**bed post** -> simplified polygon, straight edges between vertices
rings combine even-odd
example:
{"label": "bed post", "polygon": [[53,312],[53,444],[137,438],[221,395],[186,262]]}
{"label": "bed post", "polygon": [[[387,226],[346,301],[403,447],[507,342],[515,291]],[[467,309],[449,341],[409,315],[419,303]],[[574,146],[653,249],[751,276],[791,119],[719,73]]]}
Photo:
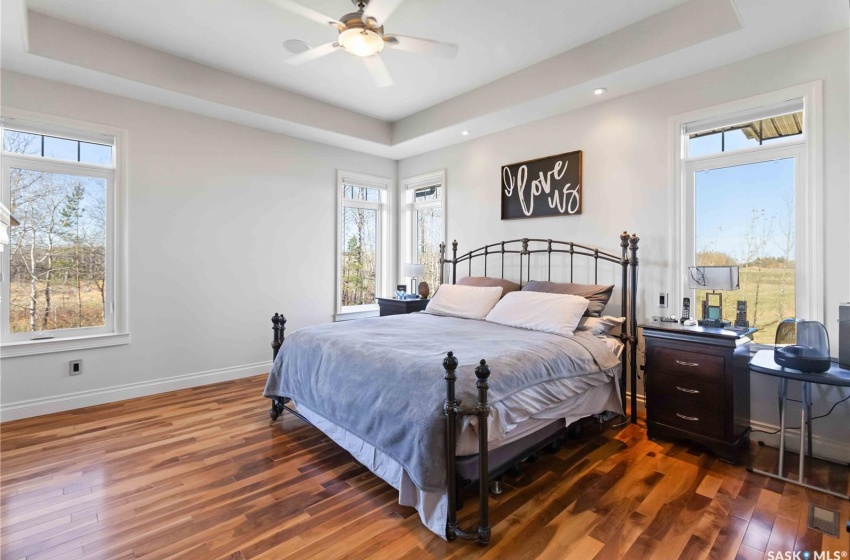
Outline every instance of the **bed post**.
{"label": "bed post", "polygon": [[[452,259],[452,284],[456,284],[456,278],[457,256],[457,250],[458,244],[457,240],[453,240],[452,245],[453,258]],[[471,261],[471,256],[470,259]]]}
{"label": "bed post", "polygon": [[[273,352],[273,362],[278,354],[284,340],[285,325],[287,321],[285,317],[279,313],[275,313],[271,320],[273,325],[273,340],[271,344]],[[268,412],[272,421],[276,421],[285,408],[286,399],[282,397],[273,397],[272,404]]]}
{"label": "bed post", "polygon": [[477,541],[482,545],[487,545],[490,539],[491,531],[489,524],[489,476],[488,453],[488,420],[490,412],[488,401],[488,396],[490,369],[485,360],[481,359],[479,365],[475,370],[477,379],[476,386],[478,390],[478,403],[475,409],[478,417],[479,463],[479,525],[477,533]]}
{"label": "bed post", "polygon": [[[629,261],[628,257],[629,237],[628,231],[624,231],[620,236],[622,256],[621,266],[622,270],[621,294],[621,317],[630,317],[628,312],[629,300],[628,283]],[[627,381],[628,351],[623,351],[621,356],[620,395],[623,408],[623,415],[626,416],[626,393]],[[621,328],[620,339],[624,347],[628,344],[629,339],[628,332],[629,325],[624,324]]]}
{"label": "bed post", "polygon": [[271,344],[273,351],[273,360],[275,359],[284,340],[285,325],[288,320],[281,314],[275,313],[271,320],[273,324],[273,340]]}
{"label": "bed post", "polygon": [[446,539],[451,542],[457,538],[457,482],[455,469],[456,465],[456,416],[459,407],[455,397],[455,382],[457,378],[455,372],[459,362],[450,350],[442,363],[446,373],[444,377],[447,383],[447,398],[443,409],[446,415],[446,421],[447,471],[446,469],[448,507],[446,529]]}
{"label": "bed post", "polygon": [[638,260],[637,256],[639,237],[633,233],[629,239],[630,265],[630,293],[629,314],[630,360],[631,394],[631,422],[637,424],[637,349],[638,345],[637,332],[637,284]]}
{"label": "bed post", "polygon": [[446,261],[445,256],[446,245],[444,241],[439,244],[440,258],[439,260],[440,264],[440,274],[439,281],[441,286],[445,281],[445,265]]}
{"label": "bed post", "polygon": [[[456,370],[459,362],[452,352],[448,352],[447,357],[442,361],[446,373],[444,378],[447,383],[447,397],[444,408],[447,419],[446,425],[447,433],[446,443],[447,447],[447,490],[448,506],[446,528],[446,540],[452,541],[458,538],[475,541],[482,545],[488,544],[491,534],[489,523],[489,476],[488,453],[488,419],[490,411],[488,397],[490,369],[485,360],[481,360],[475,371],[477,379],[476,386],[478,390],[478,403],[474,408],[462,410],[455,394]],[[457,513],[457,501],[458,483],[456,473],[456,447],[457,443],[456,422],[458,415],[478,415],[479,471],[479,525],[476,531],[463,531],[458,528]]]}

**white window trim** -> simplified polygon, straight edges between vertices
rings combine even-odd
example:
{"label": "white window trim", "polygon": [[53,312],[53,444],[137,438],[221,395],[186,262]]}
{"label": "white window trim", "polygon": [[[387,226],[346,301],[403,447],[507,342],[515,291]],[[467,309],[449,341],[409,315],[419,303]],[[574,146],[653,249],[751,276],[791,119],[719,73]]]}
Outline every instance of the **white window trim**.
{"label": "white window trim", "polygon": [[[107,213],[108,248],[111,252],[111,266],[107,267],[107,281],[112,281],[111,304],[114,310],[110,332],[99,331],[86,335],[84,329],[67,329],[69,335],[43,339],[6,340],[7,334],[0,343],[0,358],[8,358],[126,344],[130,343],[127,281],[128,277],[126,169],[126,130],[49,115],[0,106],[0,115],[4,121],[14,126],[14,121],[21,121],[23,129],[34,130],[33,122],[41,126],[37,133],[55,134],[89,142],[103,142],[104,138],[114,139],[113,146],[114,170],[112,176],[110,207]],[[22,155],[4,156],[3,170],[5,174],[14,161],[25,162],[43,169],[64,173],[99,176],[110,167],[96,164],[84,164],[70,165],[63,160]],[[7,332],[8,316],[3,312],[3,333]],[[4,258],[4,279],[9,277],[9,270]],[[4,300],[4,311],[9,303]]]}
{"label": "white window trim", "polygon": [[393,206],[391,179],[347,171],[337,170],[337,202],[336,235],[335,247],[336,251],[335,292],[335,321],[339,321],[379,316],[379,308],[378,303],[342,308],[341,301],[342,248],[341,241],[344,206],[358,206],[374,208],[376,204],[345,200],[343,186],[347,182],[360,186],[379,189],[381,193],[381,201],[379,205],[378,257],[379,265],[377,269],[376,288],[376,298],[389,292],[390,264],[393,251],[391,231],[393,231],[392,214],[390,210]]}
{"label": "white window trim", "polygon": [[[404,259],[399,265],[398,276],[403,276],[402,263],[414,263],[418,261],[418,257],[416,249],[415,218],[415,209],[440,206],[441,210],[442,241],[446,241],[447,209],[447,198],[446,169],[431,172],[403,179],[402,185],[404,200],[404,230],[403,241],[405,249]],[[442,187],[441,200],[415,204],[413,196],[414,190],[426,186],[437,186]]]}
{"label": "white window trim", "polygon": [[[674,292],[674,301],[681,301],[683,297],[693,297],[693,291],[688,289],[685,273],[686,262],[693,258],[693,232],[688,232],[686,215],[693,210],[693,200],[688,189],[688,174],[698,163],[711,160],[744,161],[754,150],[764,154],[773,153],[780,157],[784,150],[801,150],[804,169],[797,169],[795,192],[797,244],[797,312],[799,316],[823,322],[825,315],[823,277],[823,220],[822,81],[817,81],[676,116],[671,119],[671,150],[673,175],[671,179],[670,216],[668,257],[670,264],[667,284]],[[801,97],[804,104],[803,145],[799,142],[789,142],[766,148],[738,150],[686,160],[686,144],[683,133],[687,124],[756,112],[760,107],[777,106]]]}

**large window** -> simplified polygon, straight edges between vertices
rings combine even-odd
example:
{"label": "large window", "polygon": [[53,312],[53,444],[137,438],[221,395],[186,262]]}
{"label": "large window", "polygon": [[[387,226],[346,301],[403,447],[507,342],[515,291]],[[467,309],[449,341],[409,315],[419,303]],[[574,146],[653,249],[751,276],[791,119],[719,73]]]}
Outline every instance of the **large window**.
{"label": "large window", "polygon": [[425,275],[421,280],[427,281],[432,293],[439,287],[440,275],[440,256],[439,244],[445,241],[445,173],[441,171],[407,179],[403,181],[408,211],[408,251],[406,261],[425,265]]}
{"label": "large window", "polygon": [[384,284],[387,274],[386,260],[389,253],[387,246],[387,234],[388,180],[379,178],[341,172],[339,176],[338,257],[338,276],[337,313],[341,314],[373,311],[377,309],[376,298],[386,291]]}
{"label": "large window", "polygon": [[[723,318],[735,322],[737,300],[746,301],[749,324],[760,329],[754,336],[756,342],[773,343],[778,323],[783,319],[814,312],[800,288],[811,283],[812,259],[804,249],[810,242],[813,230],[805,221],[810,187],[807,172],[807,115],[803,98],[728,116],[688,123],[681,129],[684,194],[683,265],[735,265],[739,267],[740,289],[724,293]],[[699,318],[706,291],[693,291],[695,315]]]}
{"label": "large window", "polygon": [[2,331],[4,344],[109,334],[116,332],[115,216],[116,194],[116,136],[48,127],[5,118],[2,127],[3,157],[2,172],[3,200],[20,224],[11,228],[9,249],[3,253]]}

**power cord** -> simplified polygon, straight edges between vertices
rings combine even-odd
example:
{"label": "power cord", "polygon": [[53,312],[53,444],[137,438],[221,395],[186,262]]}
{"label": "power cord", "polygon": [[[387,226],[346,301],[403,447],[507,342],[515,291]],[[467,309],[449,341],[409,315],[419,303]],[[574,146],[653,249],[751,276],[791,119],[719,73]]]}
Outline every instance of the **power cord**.
{"label": "power cord", "polygon": [[[824,418],[830,415],[833,411],[837,405],[850,399],[850,394],[848,396],[834,403],[827,413],[817,416],[812,417],[811,421]],[[751,429],[751,432],[756,433],[762,433],[770,435],[778,434],[781,430],[769,431],[755,429]],[[801,427],[786,427],[787,430],[797,430],[801,429]],[[786,399],[794,402],[800,402],[802,401],[791,399]]]}

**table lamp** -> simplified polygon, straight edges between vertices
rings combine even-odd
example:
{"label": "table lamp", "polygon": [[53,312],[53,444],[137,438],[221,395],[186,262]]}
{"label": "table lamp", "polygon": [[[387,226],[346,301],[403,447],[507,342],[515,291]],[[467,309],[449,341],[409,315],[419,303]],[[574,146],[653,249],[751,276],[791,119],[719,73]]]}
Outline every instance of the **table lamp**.
{"label": "table lamp", "polygon": [[714,290],[739,290],[739,266],[693,266],[688,268],[688,287],[692,289],[713,290],[706,294],[706,299],[702,302],[703,318],[697,323],[701,326],[724,328],[730,326],[730,322],[722,319],[722,295]]}
{"label": "table lamp", "polygon": [[409,293],[415,297],[416,292],[416,279],[424,276],[425,270],[424,264],[408,263],[404,265],[403,271],[403,275],[411,278],[411,289]]}

